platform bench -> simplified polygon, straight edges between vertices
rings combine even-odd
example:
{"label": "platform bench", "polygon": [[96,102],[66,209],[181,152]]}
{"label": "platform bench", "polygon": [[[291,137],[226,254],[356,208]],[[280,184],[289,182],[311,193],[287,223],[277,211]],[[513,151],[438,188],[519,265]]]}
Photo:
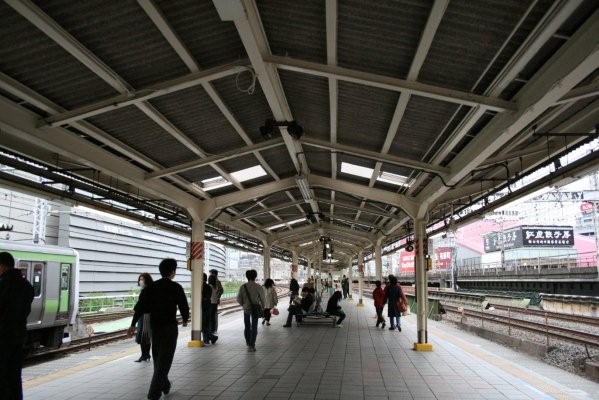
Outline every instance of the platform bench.
{"label": "platform bench", "polygon": [[[326,313],[314,313],[302,315],[296,315],[296,322],[297,326],[308,323],[328,323],[332,322],[333,326],[335,325],[338,317],[325,312]],[[298,317],[301,317],[301,322],[300,320]]]}

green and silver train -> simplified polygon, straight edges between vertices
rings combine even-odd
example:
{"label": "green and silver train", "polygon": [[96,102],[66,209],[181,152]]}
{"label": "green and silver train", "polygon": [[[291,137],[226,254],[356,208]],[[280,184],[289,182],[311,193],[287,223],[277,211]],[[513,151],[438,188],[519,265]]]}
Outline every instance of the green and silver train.
{"label": "green and silver train", "polygon": [[50,348],[58,347],[63,343],[70,342],[70,326],[74,325],[77,314],[78,300],[79,257],[77,252],[72,249],[55,246],[40,245],[0,240],[0,251],[6,251],[12,254],[15,259],[15,266],[32,285],[34,289],[34,297],[27,323],[27,345],[30,349],[42,346]]}

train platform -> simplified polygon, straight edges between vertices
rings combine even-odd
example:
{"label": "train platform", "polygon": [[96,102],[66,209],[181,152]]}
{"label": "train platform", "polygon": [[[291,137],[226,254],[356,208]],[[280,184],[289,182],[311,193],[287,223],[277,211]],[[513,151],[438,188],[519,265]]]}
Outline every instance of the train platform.
{"label": "train platform", "polygon": [[[300,327],[284,328],[287,308],[281,305],[281,315],[272,318],[270,326],[260,325],[255,352],[248,352],[243,337],[243,320],[240,311],[219,317],[218,344],[197,348],[186,347],[190,336],[190,328],[181,328],[177,350],[169,378],[173,385],[171,392],[162,397],[169,400],[208,399],[298,399],[369,399],[599,399],[599,384],[551,366],[531,357],[462,331],[442,322],[429,321],[429,339],[433,346],[433,352],[415,352],[412,347],[416,336],[416,319],[414,315],[402,318],[402,332],[375,328],[374,309],[371,299],[364,299],[365,307],[356,307],[356,301],[341,301],[348,316],[339,330],[328,324],[307,324]],[[145,399],[152,372],[152,362],[134,363],[140,354],[139,348],[131,339],[80,352],[64,358],[25,368],[23,372],[25,400],[70,399]]]}

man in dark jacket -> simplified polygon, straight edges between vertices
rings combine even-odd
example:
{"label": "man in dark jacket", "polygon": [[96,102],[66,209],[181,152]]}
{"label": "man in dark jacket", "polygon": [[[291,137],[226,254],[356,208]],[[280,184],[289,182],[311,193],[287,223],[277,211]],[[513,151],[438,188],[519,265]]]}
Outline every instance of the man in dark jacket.
{"label": "man in dark jacket", "polygon": [[34,294],[33,287],[27,280],[23,278],[20,271],[14,268],[16,262],[9,252],[0,252],[0,399],[11,400],[19,400],[23,399],[21,375],[23,358],[23,345],[26,335],[27,316],[29,315]]}
{"label": "man in dark jacket", "polygon": [[139,298],[131,325],[128,331],[129,336],[134,335],[136,322],[145,313],[150,313],[150,323],[152,335],[152,353],[154,365],[154,371],[147,398],[153,400],[161,398],[161,392],[165,394],[169,393],[171,386],[168,376],[173,360],[177,342],[178,332],[176,313],[178,306],[185,328],[189,318],[189,306],[183,289],[181,285],[173,281],[176,273],[176,260],[168,258],[161,261],[159,268],[162,279],[157,280],[150,286],[142,291]]}

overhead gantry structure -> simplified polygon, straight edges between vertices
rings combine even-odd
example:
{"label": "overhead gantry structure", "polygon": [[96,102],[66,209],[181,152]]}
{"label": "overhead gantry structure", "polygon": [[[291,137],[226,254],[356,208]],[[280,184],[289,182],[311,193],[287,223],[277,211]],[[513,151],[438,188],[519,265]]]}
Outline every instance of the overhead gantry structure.
{"label": "overhead gantry structure", "polygon": [[[560,1],[481,0],[474,5],[458,1],[400,2],[324,1],[320,2],[225,0],[209,2],[144,0],[121,2],[107,7],[101,2],[7,0],[0,4],[0,165],[1,184],[52,198],[91,206],[188,234],[195,243],[211,240],[265,255],[264,276],[268,276],[271,255],[309,267],[323,263],[320,238],[326,237],[334,246],[337,263],[327,262],[325,267],[340,269],[362,264],[366,253],[375,260],[377,278],[381,276],[381,257],[386,247],[408,237],[417,241],[418,331],[416,349],[429,349],[426,324],[426,272],[422,247],[428,233],[448,224],[459,224],[540,187],[595,171],[599,160],[594,149],[599,114],[598,77],[599,5],[594,0]],[[202,258],[192,261],[194,296],[201,290]],[[201,317],[193,315],[192,338],[199,341]],[[589,145],[591,150],[575,159],[571,152]]]}

